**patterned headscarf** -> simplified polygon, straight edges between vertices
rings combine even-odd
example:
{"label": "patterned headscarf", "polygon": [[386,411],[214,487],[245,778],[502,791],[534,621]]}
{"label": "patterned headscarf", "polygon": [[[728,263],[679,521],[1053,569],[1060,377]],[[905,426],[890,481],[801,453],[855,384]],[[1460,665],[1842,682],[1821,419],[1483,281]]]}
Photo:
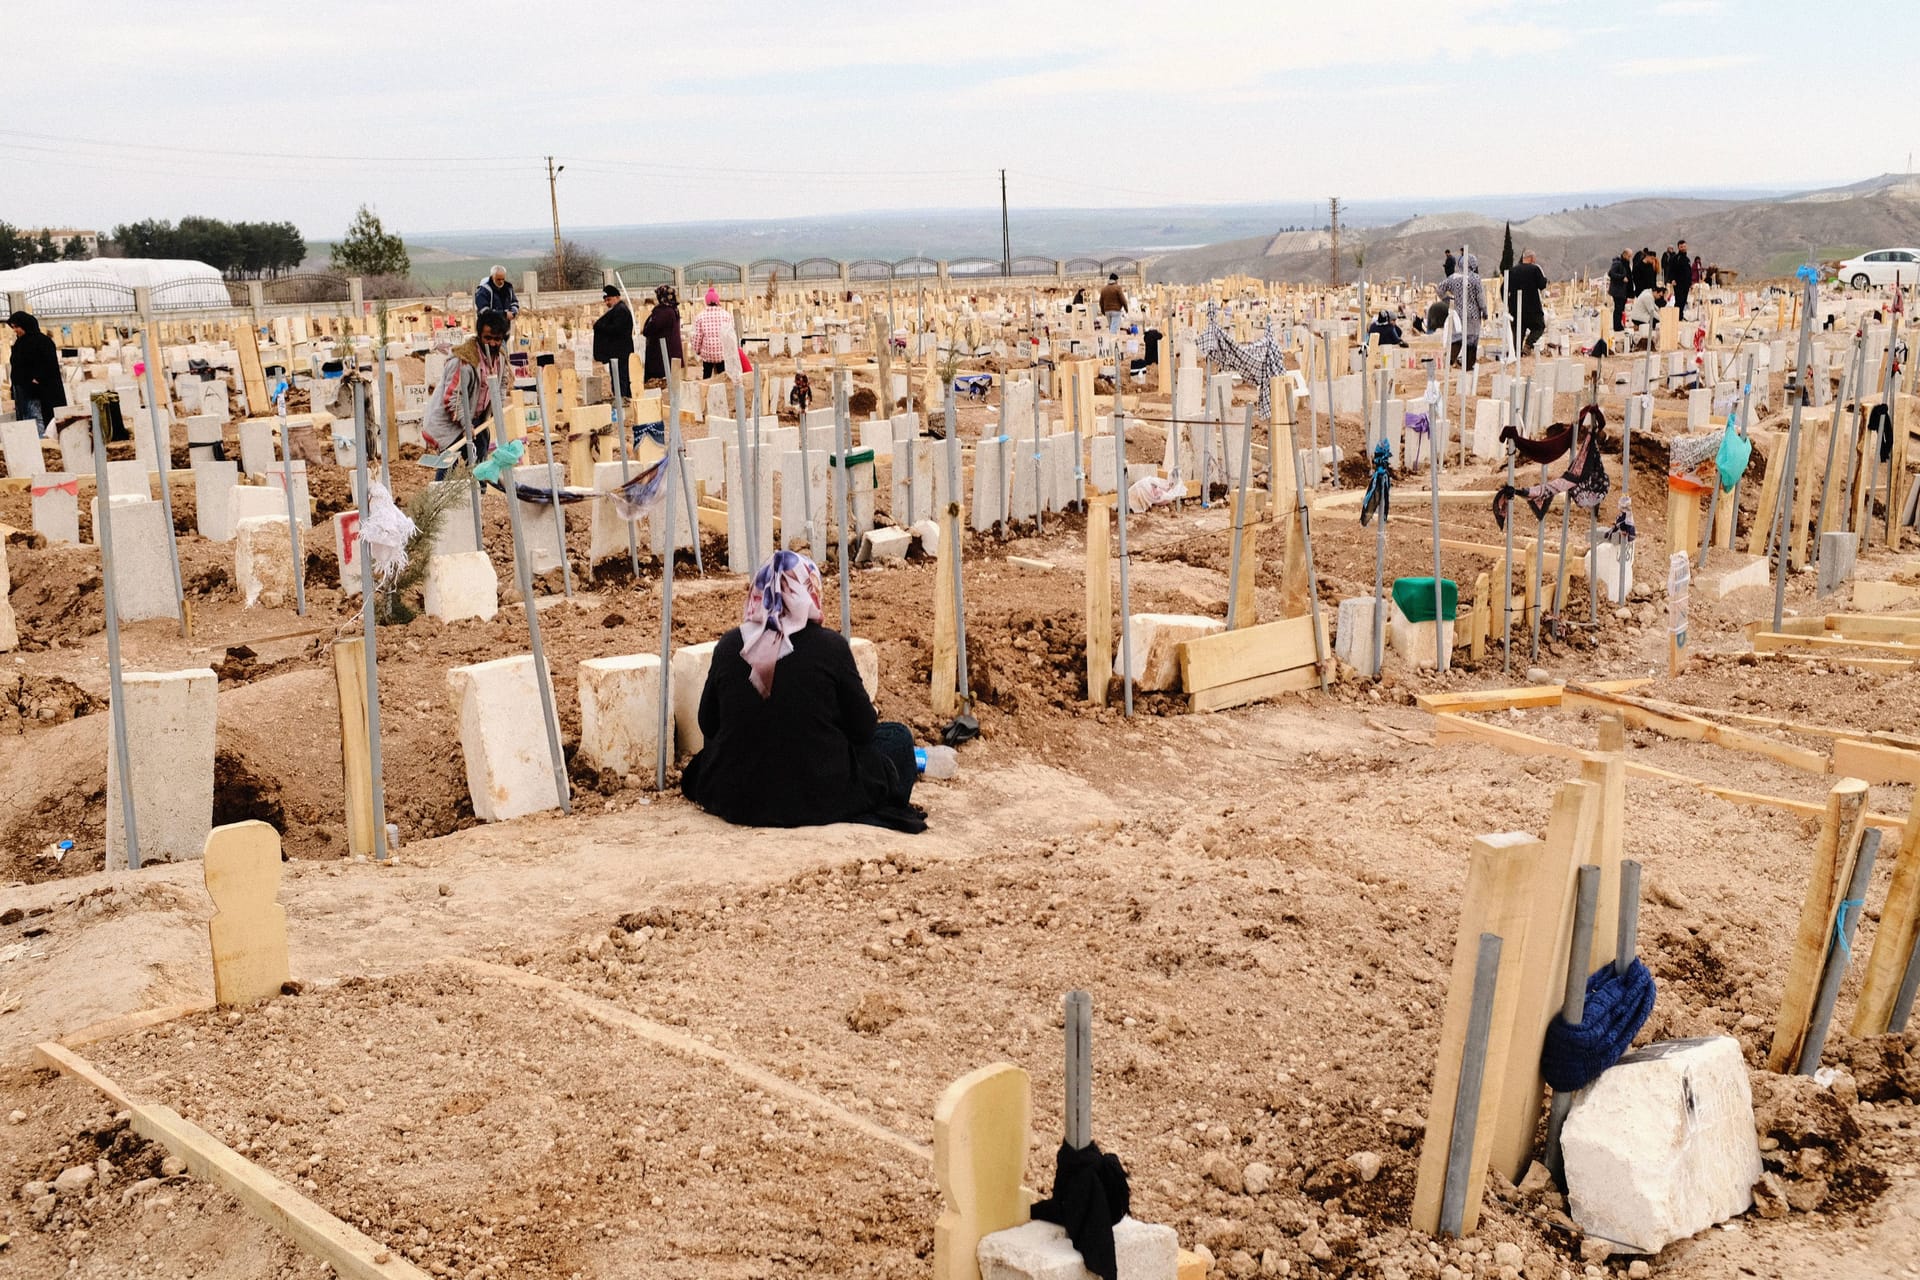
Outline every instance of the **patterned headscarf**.
{"label": "patterned headscarf", "polygon": [[821,620],[821,574],[813,560],[790,550],[779,550],[755,574],[744,610],[742,655],[750,668],[750,682],[763,699],[770,697],[776,662],[794,651],[790,637],[809,622]]}

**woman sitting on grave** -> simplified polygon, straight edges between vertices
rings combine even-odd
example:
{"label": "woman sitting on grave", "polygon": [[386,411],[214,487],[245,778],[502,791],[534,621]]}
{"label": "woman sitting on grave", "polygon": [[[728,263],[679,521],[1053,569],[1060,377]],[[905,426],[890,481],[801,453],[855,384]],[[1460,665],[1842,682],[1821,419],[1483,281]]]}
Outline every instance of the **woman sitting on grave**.
{"label": "woman sitting on grave", "polygon": [[903,724],[879,722],[845,637],[821,625],[821,576],[813,560],[782,549],[755,573],[742,624],[718,641],[698,709],[698,723],[705,743],[683,771],[682,793],[713,814],[738,825],[790,827],[858,821],[915,833],[925,830],[925,813],[910,801],[917,772],[911,731]]}
{"label": "woman sitting on grave", "polygon": [[[464,450],[470,438],[474,451],[466,458],[471,466],[491,453],[492,443],[486,424],[490,419],[497,380],[508,377],[503,350],[509,323],[503,312],[490,309],[481,311],[476,319],[476,336],[452,349],[443,371],[441,381],[427,407],[421,427],[423,441],[432,452],[444,454],[457,449]],[[435,480],[444,479],[449,467],[444,465],[436,469]]]}

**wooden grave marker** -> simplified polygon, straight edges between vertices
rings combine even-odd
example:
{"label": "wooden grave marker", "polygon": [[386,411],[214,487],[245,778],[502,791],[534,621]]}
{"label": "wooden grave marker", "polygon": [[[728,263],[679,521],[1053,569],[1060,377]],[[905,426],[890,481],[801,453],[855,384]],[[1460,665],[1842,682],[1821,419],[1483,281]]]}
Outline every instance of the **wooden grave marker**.
{"label": "wooden grave marker", "polygon": [[272,826],[257,820],[216,827],[208,836],[203,852],[205,885],[217,908],[209,924],[216,1002],[222,1006],[250,1004],[278,994],[289,977],[286,913],[276,900],[281,876],[280,836]]}

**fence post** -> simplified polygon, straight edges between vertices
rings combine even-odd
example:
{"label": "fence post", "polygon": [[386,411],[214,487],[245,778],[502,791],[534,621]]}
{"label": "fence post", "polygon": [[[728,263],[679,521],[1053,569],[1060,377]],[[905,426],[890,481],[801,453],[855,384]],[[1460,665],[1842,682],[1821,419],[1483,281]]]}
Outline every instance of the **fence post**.
{"label": "fence post", "polygon": [[27,294],[23,291],[12,291],[7,294],[7,304],[9,313],[27,310]]}
{"label": "fence post", "polygon": [[351,309],[351,314],[356,316],[361,313],[364,303],[364,278],[359,276],[348,277],[348,303]]}

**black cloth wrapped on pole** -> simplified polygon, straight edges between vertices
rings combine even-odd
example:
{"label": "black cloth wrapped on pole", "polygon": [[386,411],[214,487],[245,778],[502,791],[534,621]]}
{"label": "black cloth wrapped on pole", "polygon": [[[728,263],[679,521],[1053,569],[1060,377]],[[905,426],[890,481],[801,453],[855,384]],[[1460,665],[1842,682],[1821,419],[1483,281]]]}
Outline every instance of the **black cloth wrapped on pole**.
{"label": "black cloth wrapped on pole", "polygon": [[1088,1271],[1107,1280],[1117,1280],[1117,1264],[1112,1229],[1130,1210],[1130,1191],[1124,1166],[1116,1154],[1102,1152],[1095,1141],[1076,1149],[1063,1141],[1056,1156],[1056,1175],[1052,1195],[1032,1205],[1032,1218],[1062,1225]]}

